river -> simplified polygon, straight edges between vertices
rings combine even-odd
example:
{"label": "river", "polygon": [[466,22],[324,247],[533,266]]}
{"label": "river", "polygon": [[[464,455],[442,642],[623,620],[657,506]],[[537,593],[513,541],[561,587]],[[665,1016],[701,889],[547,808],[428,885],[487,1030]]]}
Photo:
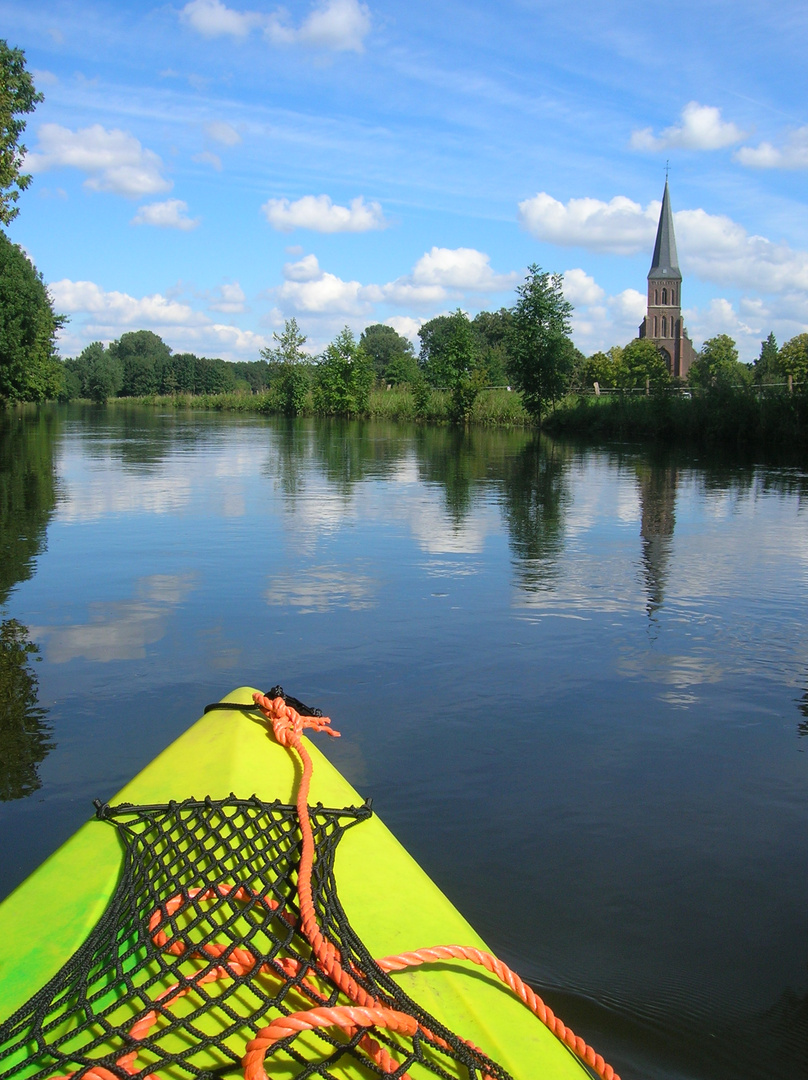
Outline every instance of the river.
{"label": "river", "polygon": [[207,413],[70,406],[0,416],[0,689],[0,897],[90,816],[92,798],[107,799],[212,702],[237,686],[277,684],[332,716],[343,737],[324,749],[494,949],[629,1080],[800,1080],[808,1071],[808,470],[751,463],[739,465],[631,447],[584,448],[541,439],[533,433],[264,418]]}

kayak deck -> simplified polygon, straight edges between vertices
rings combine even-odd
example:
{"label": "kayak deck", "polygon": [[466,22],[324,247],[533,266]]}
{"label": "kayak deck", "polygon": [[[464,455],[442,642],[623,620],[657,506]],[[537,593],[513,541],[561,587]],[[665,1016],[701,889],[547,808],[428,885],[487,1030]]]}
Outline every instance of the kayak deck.
{"label": "kayak deck", "polygon": [[[10,1015],[55,974],[89,935],[115,892],[121,868],[121,848],[114,829],[98,820],[89,822],[0,906],[0,933],[19,946],[0,955],[0,1020]],[[386,956],[449,943],[486,948],[477,935],[375,815],[344,832],[334,850],[334,873],[342,906],[351,925],[372,956]],[[259,716],[234,709],[210,712],[157,758],[120,792],[114,803],[163,804],[195,795],[220,800],[235,792],[243,798],[292,803],[301,772],[294,758],[273,740]],[[518,1080],[535,1076],[572,1080],[589,1074],[582,1064],[491,973],[460,959],[394,974],[394,982],[447,1028],[478,1047]],[[305,745],[315,764],[309,804],[340,808],[361,806],[362,799],[308,740]],[[241,1016],[241,1006],[229,1002],[243,999],[244,1017],[255,1012],[255,997],[244,987],[236,993],[230,988],[227,1008]],[[333,1075],[356,1078],[373,1074],[346,1055]],[[192,1013],[191,994],[171,1002],[172,1015]],[[267,1068],[275,1080],[295,1073],[273,1057]],[[238,1055],[256,1028],[246,1024],[232,1045]],[[226,697],[225,702],[249,703],[253,690],[242,687]],[[221,1067],[222,1059],[214,1054],[208,1062],[194,1058],[194,1069]],[[311,1034],[302,1037],[314,1055],[324,1050]],[[434,1074],[418,1065],[409,1070],[412,1078]],[[168,1071],[159,1075],[189,1076],[194,1073]],[[0,1077],[10,1073],[0,1056]],[[212,996],[225,991],[209,986]],[[311,1008],[310,1002],[288,1008]],[[230,930],[238,930],[238,914]],[[34,1075],[24,1070],[14,1076]]]}

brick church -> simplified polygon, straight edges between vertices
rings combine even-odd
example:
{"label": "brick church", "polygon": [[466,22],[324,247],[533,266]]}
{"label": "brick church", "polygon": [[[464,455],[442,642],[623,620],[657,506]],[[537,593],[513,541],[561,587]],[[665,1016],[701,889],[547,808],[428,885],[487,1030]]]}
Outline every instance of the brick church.
{"label": "brick church", "polygon": [[647,314],[639,328],[638,337],[651,339],[659,348],[665,358],[668,369],[674,377],[686,378],[695,356],[695,350],[686,332],[681,315],[681,290],[682,276],[679,267],[667,178],[665,186],[651,267],[648,274]]}

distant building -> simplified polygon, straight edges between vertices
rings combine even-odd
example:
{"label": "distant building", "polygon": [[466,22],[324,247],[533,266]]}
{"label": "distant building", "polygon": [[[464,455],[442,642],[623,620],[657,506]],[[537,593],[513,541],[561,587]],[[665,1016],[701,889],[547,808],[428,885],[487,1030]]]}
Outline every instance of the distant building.
{"label": "distant building", "polygon": [[682,276],[679,267],[667,179],[666,180],[652,262],[648,275],[647,313],[639,328],[638,337],[651,339],[660,348],[672,376],[686,378],[695,356],[695,350],[686,332],[681,315],[681,290]]}

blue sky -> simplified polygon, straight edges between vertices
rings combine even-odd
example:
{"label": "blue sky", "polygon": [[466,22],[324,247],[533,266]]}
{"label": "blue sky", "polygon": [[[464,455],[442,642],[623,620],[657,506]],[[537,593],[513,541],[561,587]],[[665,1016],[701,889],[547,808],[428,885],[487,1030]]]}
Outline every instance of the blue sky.
{"label": "blue sky", "polygon": [[27,168],[35,176],[9,234],[28,251],[49,284],[58,310],[71,315],[60,348],[72,356],[92,340],[110,341],[128,330],[153,329],[175,350],[250,361],[294,315],[316,353],[342,328],[387,322],[414,339],[423,320],[460,307],[470,313],[511,304],[529,263],[564,275],[566,294],[574,305],[573,338],[585,353],[631,340],[644,313],[645,287],[668,160],[687,328],[696,345],[718,332],[735,337],[744,360],[753,360],[770,330],[780,343],[808,329],[808,116],[805,69],[808,11],[804,1],[704,0],[652,5],[634,0],[545,2],[290,0],[283,7],[260,0],[192,0],[186,3],[0,1],[0,34],[23,51],[45,100],[27,122]]}

